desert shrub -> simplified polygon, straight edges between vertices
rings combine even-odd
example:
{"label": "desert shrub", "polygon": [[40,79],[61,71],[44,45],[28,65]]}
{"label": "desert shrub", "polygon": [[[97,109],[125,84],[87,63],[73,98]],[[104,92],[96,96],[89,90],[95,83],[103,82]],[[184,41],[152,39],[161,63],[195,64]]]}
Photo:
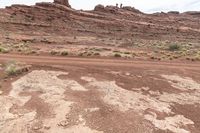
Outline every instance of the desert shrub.
{"label": "desert shrub", "polygon": [[16,75],[17,73],[17,66],[15,61],[10,61],[12,62],[7,63],[5,67],[5,71],[8,76]]}
{"label": "desert shrub", "polygon": [[62,51],[61,54],[63,56],[67,56],[69,53],[66,51]]}
{"label": "desert shrub", "polygon": [[94,53],[94,56],[100,56],[100,53]]}
{"label": "desert shrub", "polygon": [[132,53],[128,52],[124,52],[124,54],[128,54],[127,55]]}
{"label": "desert shrub", "polygon": [[102,50],[108,51],[112,51],[111,50],[110,48],[102,48]]}
{"label": "desert shrub", "polygon": [[7,76],[13,76],[21,74],[29,71],[31,67],[31,65],[21,64],[15,62],[15,61],[11,61],[7,63],[4,65],[4,71]]}
{"label": "desert shrub", "polygon": [[195,59],[195,60],[200,61],[200,56],[196,56]]}
{"label": "desert shrub", "polygon": [[92,56],[92,53],[87,53],[87,56]]}
{"label": "desert shrub", "polygon": [[84,54],[83,53],[79,53],[78,56],[83,56]]}
{"label": "desert shrub", "polygon": [[59,53],[56,51],[51,51],[50,54],[53,55],[57,55]]}
{"label": "desert shrub", "polygon": [[10,51],[8,49],[1,47],[0,48],[0,53],[8,53]]}
{"label": "desert shrub", "polygon": [[153,60],[157,58],[153,56],[149,57]]}
{"label": "desert shrub", "polygon": [[114,57],[122,57],[121,54],[116,53],[115,55],[114,53]]}
{"label": "desert shrub", "polygon": [[120,53],[120,51],[116,50],[112,51],[115,53]]}
{"label": "desert shrub", "polygon": [[31,49],[30,54],[37,54],[37,51],[33,50],[32,51]]}
{"label": "desert shrub", "polygon": [[180,48],[180,45],[176,44],[171,44],[170,46],[169,44],[168,50],[172,51],[176,51],[180,50],[181,46]]}

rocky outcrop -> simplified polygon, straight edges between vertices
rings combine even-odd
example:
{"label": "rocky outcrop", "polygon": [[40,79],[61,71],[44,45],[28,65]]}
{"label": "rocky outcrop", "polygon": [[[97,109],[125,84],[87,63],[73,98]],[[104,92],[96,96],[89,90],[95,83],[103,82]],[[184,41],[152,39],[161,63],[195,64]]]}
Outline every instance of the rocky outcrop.
{"label": "rocky outcrop", "polygon": [[133,7],[129,6],[125,6],[123,7],[122,8],[122,9],[130,11],[137,13],[143,13]]}
{"label": "rocky outcrop", "polygon": [[181,14],[177,11],[169,11],[168,14]]}
{"label": "rocky outcrop", "polygon": [[200,11],[187,11],[189,12],[185,12],[182,14],[190,15],[196,17],[200,17]]}
{"label": "rocky outcrop", "polygon": [[107,12],[111,13],[115,13],[120,9],[121,9],[133,12],[138,13],[142,13],[142,12],[138,10],[133,7],[129,6],[124,6],[123,8],[122,4],[120,8],[117,6],[108,6],[104,7],[104,6],[100,4],[98,5],[94,8],[94,11]]}
{"label": "rocky outcrop", "polygon": [[115,6],[110,6],[112,5],[108,6],[104,7],[105,6],[98,4],[100,5],[97,5],[94,9],[94,11],[96,11],[108,13],[116,13],[117,12],[119,8]]}
{"label": "rocky outcrop", "polygon": [[97,11],[104,11],[105,9],[106,8],[102,5],[100,4],[96,6],[95,6],[94,10]]}
{"label": "rocky outcrop", "polygon": [[55,3],[67,6],[67,7],[71,7],[68,1],[69,0],[54,0],[54,4]]}

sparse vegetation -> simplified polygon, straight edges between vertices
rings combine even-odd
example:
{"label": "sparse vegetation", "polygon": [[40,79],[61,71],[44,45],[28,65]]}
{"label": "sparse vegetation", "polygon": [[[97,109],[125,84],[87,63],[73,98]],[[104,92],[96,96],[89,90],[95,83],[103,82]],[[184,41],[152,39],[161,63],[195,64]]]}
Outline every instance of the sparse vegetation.
{"label": "sparse vegetation", "polygon": [[120,51],[116,50],[112,51],[115,53],[120,53]]}
{"label": "sparse vegetation", "polygon": [[53,55],[57,55],[58,53],[59,52],[52,50],[54,51],[50,51],[50,54]]}
{"label": "sparse vegetation", "polygon": [[94,56],[100,56],[100,53],[94,53]]}
{"label": "sparse vegetation", "polygon": [[127,55],[132,53],[130,52],[124,52],[124,54],[128,54]]}
{"label": "sparse vegetation", "polygon": [[62,56],[66,56],[69,55],[68,51],[62,51],[61,54]]}
{"label": "sparse vegetation", "polygon": [[120,58],[118,57],[122,57],[121,54],[117,53],[115,53],[114,56],[115,57]]}
{"label": "sparse vegetation", "polygon": [[7,63],[5,67],[5,71],[8,76],[16,75],[17,73],[17,65],[15,61],[10,61],[12,62]]}
{"label": "sparse vegetation", "polygon": [[92,53],[87,53],[87,56],[92,56]]}
{"label": "sparse vegetation", "polygon": [[172,51],[176,51],[180,50],[181,46],[180,48],[180,45],[176,44],[171,44],[170,46],[169,44],[168,50]]}
{"label": "sparse vegetation", "polygon": [[83,53],[79,53],[78,56],[83,56]]}
{"label": "sparse vegetation", "polygon": [[0,48],[0,53],[9,53],[9,50],[5,48],[1,47]]}
{"label": "sparse vegetation", "polygon": [[98,52],[103,51],[101,48],[95,48],[92,50],[96,51],[100,51]]}
{"label": "sparse vegetation", "polygon": [[31,66],[30,65],[22,64],[24,63],[19,63],[15,61],[10,61],[4,65],[4,71],[7,77],[8,76],[15,76],[21,74],[25,72],[28,72]]}

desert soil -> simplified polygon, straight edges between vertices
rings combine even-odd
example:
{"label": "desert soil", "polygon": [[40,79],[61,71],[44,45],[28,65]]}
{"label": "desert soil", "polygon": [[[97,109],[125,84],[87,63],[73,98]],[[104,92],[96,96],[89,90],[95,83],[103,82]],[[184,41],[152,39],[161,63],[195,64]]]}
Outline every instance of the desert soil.
{"label": "desert soil", "polygon": [[8,54],[2,54],[0,60],[0,65],[10,60],[26,63],[32,65],[31,69],[27,72],[17,76],[13,76],[5,78],[3,76],[3,66],[1,65],[0,84],[1,82],[0,95],[0,133],[10,133],[14,131],[17,133],[53,133],[57,132],[62,133],[200,133],[200,116],[199,112],[200,106],[200,64],[197,62],[168,62],[138,61],[119,59],[102,59],[39,56],[28,56]]}

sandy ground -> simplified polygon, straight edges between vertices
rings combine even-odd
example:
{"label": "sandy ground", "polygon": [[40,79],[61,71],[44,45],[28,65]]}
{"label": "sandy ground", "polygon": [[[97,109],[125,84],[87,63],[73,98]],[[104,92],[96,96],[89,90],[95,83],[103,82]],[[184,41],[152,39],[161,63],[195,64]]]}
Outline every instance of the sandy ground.
{"label": "sandy ground", "polygon": [[62,133],[154,133],[200,133],[200,117],[199,113],[200,105],[200,63],[168,62],[162,62],[140,61],[113,59],[98,59],[61,57],[35,56],[1,55],[0,60],[2,64],[9,60],[14,60],[27,63],[33,66],[29,72],[19,76],[6,79],[1,79],[0,98],[0,132],[5,133],[9,133],[14,131],[17,133],[53,133],[57,132]]}

